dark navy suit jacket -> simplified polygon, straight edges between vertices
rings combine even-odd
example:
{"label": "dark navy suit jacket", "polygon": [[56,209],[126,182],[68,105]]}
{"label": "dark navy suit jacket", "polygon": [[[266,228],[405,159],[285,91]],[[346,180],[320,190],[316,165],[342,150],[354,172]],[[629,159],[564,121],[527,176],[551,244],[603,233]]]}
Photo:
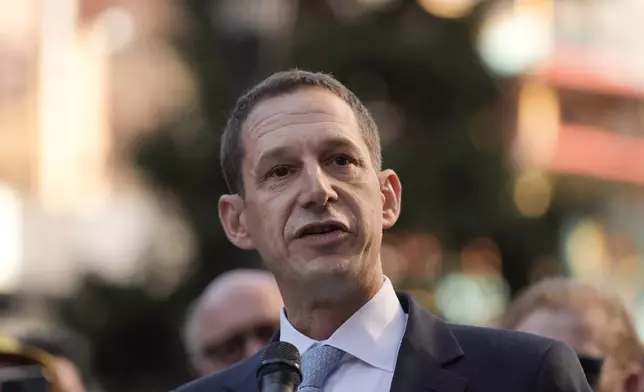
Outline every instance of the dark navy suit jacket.
{"label": "dark navy suit jacket", "polygon": [[[398,293],[399,300],[408,317],[407,327],[400,348],[390,392],[587,392],[591,391],[575,352],[564,343],[524,333],[494,329],[448,324],[421,308],[408,294]],[[175,392],[258,392],[256,373],[259,365],[261,352],[254,356],[226,370],[197,380],[178,388]],[[273,340],[280,339],[278,334]]]}

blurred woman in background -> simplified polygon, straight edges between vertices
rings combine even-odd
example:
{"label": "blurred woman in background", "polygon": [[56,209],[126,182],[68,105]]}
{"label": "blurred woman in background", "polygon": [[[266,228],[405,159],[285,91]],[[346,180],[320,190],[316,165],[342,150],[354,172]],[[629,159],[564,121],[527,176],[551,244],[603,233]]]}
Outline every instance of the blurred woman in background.
{"label": "blurred woman in background", "polygon": [[575,349],[587,373],[588,381],[596,392],[640,392],[644,385],[643,366],[644,350],[630,316],[623,303],[618,297],[604,292],[592,285],[565,278],[555,278],[542,281],[528,289],[511,304],[502,321],[503,327],[544,336],[565,342]]}

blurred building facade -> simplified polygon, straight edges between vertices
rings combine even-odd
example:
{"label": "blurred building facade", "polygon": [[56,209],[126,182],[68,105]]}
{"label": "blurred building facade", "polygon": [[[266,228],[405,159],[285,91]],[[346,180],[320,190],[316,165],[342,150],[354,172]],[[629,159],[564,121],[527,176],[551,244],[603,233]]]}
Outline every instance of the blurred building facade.
{"label": "blurred building facade", "polygon": [[[191,107],[195,99],[195,89],[189,72],[165,42],[181,27],[181,16],[168,1],[27,0],[22,1],[2,0],[0,6],[0,269],[0,293],[5,296],[63,296],[73,292],[82,274],[92,271],[117,282],[133,281],[152,270],[168,271],[167,284],[181,276],[179,272],[190,256],[190,237],[175,206],[157,198],[147,191],[129,165],[128,146],[141,134]],[[155,266],[143,266],[136,262],[143,258],[154,260]],[[27,305],[26,312],[42,317],[42,313]]]}
{"label": "blurred building facade", "polygon": [[[560,255],[571,275],[615,289],[631,307],[639,322],[640,331],[644,337],[644,55],[641,49],[644,26],[639,22],[644,16],[644,3],[638,0],[552,1],[517,1],[499,8],[490,20],[498,20],[482,32],[481,53],[491,70],[511,78],[513,85],[509,104],[516,109],[509,112],[510,142],[516,175],[514,195],[517,210],[526,217],[537,217],[546,213],[554,200],[565,205],[568,216],[560,234]],[[520,43],[512,36],[524,38]]]}

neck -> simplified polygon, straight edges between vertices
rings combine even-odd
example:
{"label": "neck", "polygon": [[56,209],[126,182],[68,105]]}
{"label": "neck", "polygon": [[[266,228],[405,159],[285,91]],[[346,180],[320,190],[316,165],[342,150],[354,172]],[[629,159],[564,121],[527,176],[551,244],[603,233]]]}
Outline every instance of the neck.
{"label": "neck", "polygon": [[283,292],[284,303],[288,313],[289,322],[301,333],[317,341],[326,340],[348,319],[374,296],[382,286],[384,275],[380,269],[365,277],[359,282],[351,282],[346,285],[347,289],[343,291],[342,295],[326,298],[316,295],[308,295],[302,291],[290,293]]}

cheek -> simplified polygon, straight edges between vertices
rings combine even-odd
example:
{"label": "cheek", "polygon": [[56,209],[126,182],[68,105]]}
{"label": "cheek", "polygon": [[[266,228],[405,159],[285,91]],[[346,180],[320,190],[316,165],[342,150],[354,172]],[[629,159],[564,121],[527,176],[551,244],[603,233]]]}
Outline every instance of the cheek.
{"label": "cheek", "polygon": [[255,205],[250,208],[247,221],[248,225],[248,230],[255,243],[264,243],[271,248],[277,243],[281,243],[283,240],[284,227],[287,219],[284,209],[270,203],[266,203],[261,206]]}
{"label": "cheek", "polygon": [[360,194],[359,198],[356,200],[359,205],[362,212],[365,216],[364,218],[367,220],[377,222],[375,223],[381,222],[382,218],[383,202],[383,196],[381,192],[379,187],[371,187],[368,189],[364,189]]}
{"label": "cheek", "polygon": [[352,187],[345,190],[345,194],[355,203],[361,206],[365,211],[369,210],[373,210],[374,204],[382,205],[380,188],[378,184],[372,181],[366,182],[356,184],[352,184]]}
{"label": "cheek", "polygon": [[348,213],[351,214],[353,222],[358,230],[358,235],[361,237],[372,237],[375,232],[382,228],[382,207],[379,196],[374,197],[373,194],[364,193],[355,193],[350,196],[348,208]]}

